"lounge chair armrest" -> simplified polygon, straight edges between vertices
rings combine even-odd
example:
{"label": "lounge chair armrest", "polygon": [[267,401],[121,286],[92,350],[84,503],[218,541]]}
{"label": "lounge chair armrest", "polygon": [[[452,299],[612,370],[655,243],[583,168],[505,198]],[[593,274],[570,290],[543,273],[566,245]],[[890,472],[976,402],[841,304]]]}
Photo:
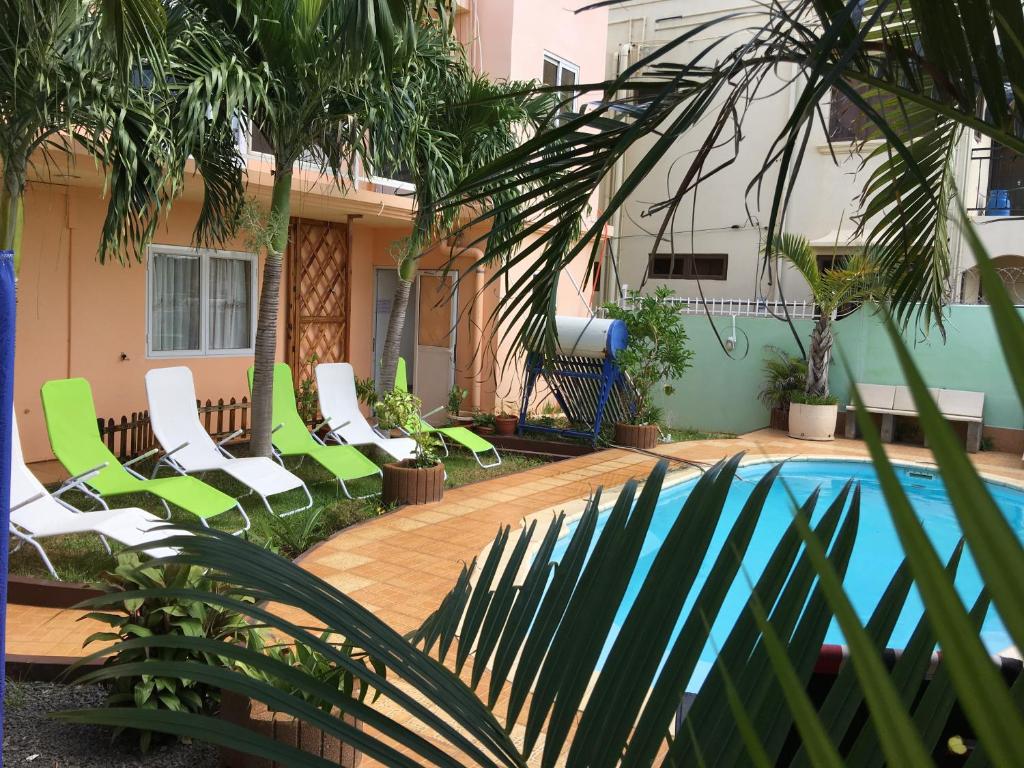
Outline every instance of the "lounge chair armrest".
{"label": "lounge chair armrest", "polygon": [[420,417],[425,420],[426,418],[435,414],[445,409],[447,407],[443,405],[439,406],[424,414]]}
{"label": "lounge chair armrest", "polygon": [[191,443],[187,440],[170,451],[166,452],[163,458],[168,458],[187,447]]}
{"label": "lounge chair armrest", "polygon": [[64,481],[61,487],[55,491],[50,495],[57,497],[69,490],[76,488],[80,488],[85,480],[94,476],[108,466],[108,462],[103,462],[95,467],[73,476]]}
{"label": "lounge chair armrest", "polygon": [[271,430],[271,434],[275,433],[284,427],[284,423],[279,423]]}
{"label": "lounge chair armrest", "polygon": [[44,493],[38,493],[33,496],[10,507],[10,512],[13,512],[34,502],[45,497],[47,495]]}
{"label": "lounge chair armrest", "polygon": [[[145,453],[130,460],[122,464],[125,469],[137,463],[158,453],[159,449],[157,448],[153,448]],[[186,443],[173,450],[176,451],[183,447],[188,443]],[[170,453],[166,454],[170,456]]]}
{"label": "lounge chair armrest", "polygon": [[330,418],[325,418],[324,421],[319,424],[314,428],[313,432],[317,432],[326,425],[332,432],[345,427],[351,424],[351,420],[346,421],[337,426],[332,426]]}
{"label": "lounge chair armrest", "polygon": [[238,429],[227,436],[221,440],[217,442],[217,446],[220,447],[241,435],[244,434],[244,429]]}

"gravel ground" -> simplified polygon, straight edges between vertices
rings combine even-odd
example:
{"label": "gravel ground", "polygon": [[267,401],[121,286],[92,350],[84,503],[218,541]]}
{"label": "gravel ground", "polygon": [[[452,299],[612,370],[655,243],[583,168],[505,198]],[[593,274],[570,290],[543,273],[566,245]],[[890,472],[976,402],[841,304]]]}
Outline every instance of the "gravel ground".
{"label": "gravel ground", "polygon": [[200,743],[191,744],[175,743],[164,746],[155,745],[146,755],[140,753],[133,738],[124,736],[112,744],[109,730],[88,726],[69,724],[47,717],[50,712],[103,706],[105,694],[99,687],[40,683],[10,683],[6,700],[3,745],[3,764],[8,768],[23,766],[34,768],[215,768],[218,764],[216,748]]}

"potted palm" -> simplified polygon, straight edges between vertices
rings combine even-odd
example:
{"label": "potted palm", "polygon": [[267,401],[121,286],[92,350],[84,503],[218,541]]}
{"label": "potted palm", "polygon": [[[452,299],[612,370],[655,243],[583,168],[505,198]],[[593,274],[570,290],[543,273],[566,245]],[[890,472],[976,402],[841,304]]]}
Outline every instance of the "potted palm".
{"label": "potted palm", "polygon": [[468,391],[458,385],[454,385],[449,392],[446,408],[449,416],[450,423],[455,426],[465,426],[472,424],[473,420],[471,416],[461,416],[461,407],[463,402],[468,395]]}
{"label": "potted palm", "polygon": [[675,391],[669,380],[679,379],[690,366],[693,352],[686,347],[687,337],[679,311],[668,301],[674,293],[671,289],[659,287],[653,295],[631,294],[625,308],[611,303],[605,307],[609,318],[624,320],[628,333],[627,347],[617,354],[616,361],[631,381],[635,394],[633,414],[628,421],[615,424],[615,442],[619,445],[646,449],[653,448],[657,443],[659,431],[658,423],[661,412],[652,399],[657,388],[667,397]]}
{"label": "potted palm", "polygon": [[399,390],[391,390],[377,401],[376,408],[379,429],[404,429],[416,443],[415,456],[400,462],[385,464],[383,468],[382,501],[385,505],[404,504],[421,504],[439,501],[443,495],[445,476],[445,468],[438,455],[436,438],[426,429],[421,416],[421,400],[411,393]]}
{"label": "potted palm", "polygon": [[509,436],[514,435],[518,424],[518,418],[514,413],[515,404],[510,401],[502,400],[499,412],[495,417],[495,428],[498,435]]}
{"label": "potted palm", "polygon": [[817,256],[806,237],[784,233],[773,239],[773,249],[776,255],[790,263],[807,281],[818,311],[818,316],[811,334],[804,388],[791,394],[789,412],[789,436],[801,439],[824,441],[833,440],[838,414],[838,399],[829,392],[829,371],[833,341],[832,325],[840,308],[845,305],[883,298],[884,292],[877,261],[867,252],[852,254],[830,268],[821,269]]}

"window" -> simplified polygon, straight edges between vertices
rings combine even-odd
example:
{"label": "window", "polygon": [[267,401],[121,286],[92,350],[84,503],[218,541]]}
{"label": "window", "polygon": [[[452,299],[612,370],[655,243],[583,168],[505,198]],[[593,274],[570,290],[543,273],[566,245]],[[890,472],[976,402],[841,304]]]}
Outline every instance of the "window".
{"label": "window", "polygon": [[[829,138],[834,141],[845,142],[859,142],[881,137],[872,121],[844,93],[833,87],[831,91],[829,117]],[[865,86],[858,85],[857,89],[874,107],[876,111],[883,112],[882,98],[870,96]]]}
{"label": "window", "polygon": [[648,276],[652,278],[673,279],[692,279],[725,280],[727,276],[728,254],[683,253],[669,254],[654,253],[650,256]]}
{"label": "window", "polygon": [[[545,86],[570,88],[579,84],[579,68],[558,56],[547,53],[544,55],[542,80]],[[566,91],[555,94],[560,102],[564,102],[559,109],[559,113],[575,111],[575,92]]]}
{"label": "window", "polygon": [[819,273],[823,273],[829,270],[844,267],[850,258],[850,254],[845,254],[830,253],[826,254],[819,254],[816,256]]}
{"label": "window", "polygon": [[255,325],[256,257],[252,254],[163,246],[151,246],[148,260],[148,308],[147,351],[151,357],[169,357],[215,355],[253,355]]}

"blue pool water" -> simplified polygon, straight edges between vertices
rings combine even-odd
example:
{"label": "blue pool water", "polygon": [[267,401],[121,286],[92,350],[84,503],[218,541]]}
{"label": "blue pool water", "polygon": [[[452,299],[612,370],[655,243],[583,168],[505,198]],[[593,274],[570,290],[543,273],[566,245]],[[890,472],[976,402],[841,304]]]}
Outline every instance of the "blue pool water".
{"label": "blue pool water", "polygon": [[[721,647],[750,595],[750,586],[760,576],[773,550],[792,518],[790,501],[782,482],[802,502],[819,486],[822,493],[812,521],[817,521],[851,477],[861,485],[861,516],[856,542],[843,585],[861,620],[866,622],[904,556],[874,470],[870,463],[843,461],[794,461],[786,464],[774,485],[757,526],[740,574],[731,588],[688,689],[696,692],[714,662],[713,648]],[[897,472],[917,514],[942,560],[948,559],[962,534],[940,477],[925,470],[897,466]],[[605,648],[606,655],[664,539],[696,480],[664,488],[635,572]],[[706,558],[681,616],[685,618],[725,538],[755,484],[772,466],[766,463],[740,468]],[[987,487],[1018,537],[1024,540],[1024,492],[991,482]],[[897,649],[905,646],[923,611],[916,589],[911,594],[888,645]],[[965,549],[956,578],[957,589],[968,608],[980,592],[982,581],[970,553]],[[994,654],[1013,644],[997,614],[990,610],[980,634],[987,649]],[[834,621],[826,634],[825,643],[843,644],[843,636]],[[556,560],[563,554],[569,538],[564,536],[555,551]],[[605,512],[597,527],[602,528],[608,516]]]}

